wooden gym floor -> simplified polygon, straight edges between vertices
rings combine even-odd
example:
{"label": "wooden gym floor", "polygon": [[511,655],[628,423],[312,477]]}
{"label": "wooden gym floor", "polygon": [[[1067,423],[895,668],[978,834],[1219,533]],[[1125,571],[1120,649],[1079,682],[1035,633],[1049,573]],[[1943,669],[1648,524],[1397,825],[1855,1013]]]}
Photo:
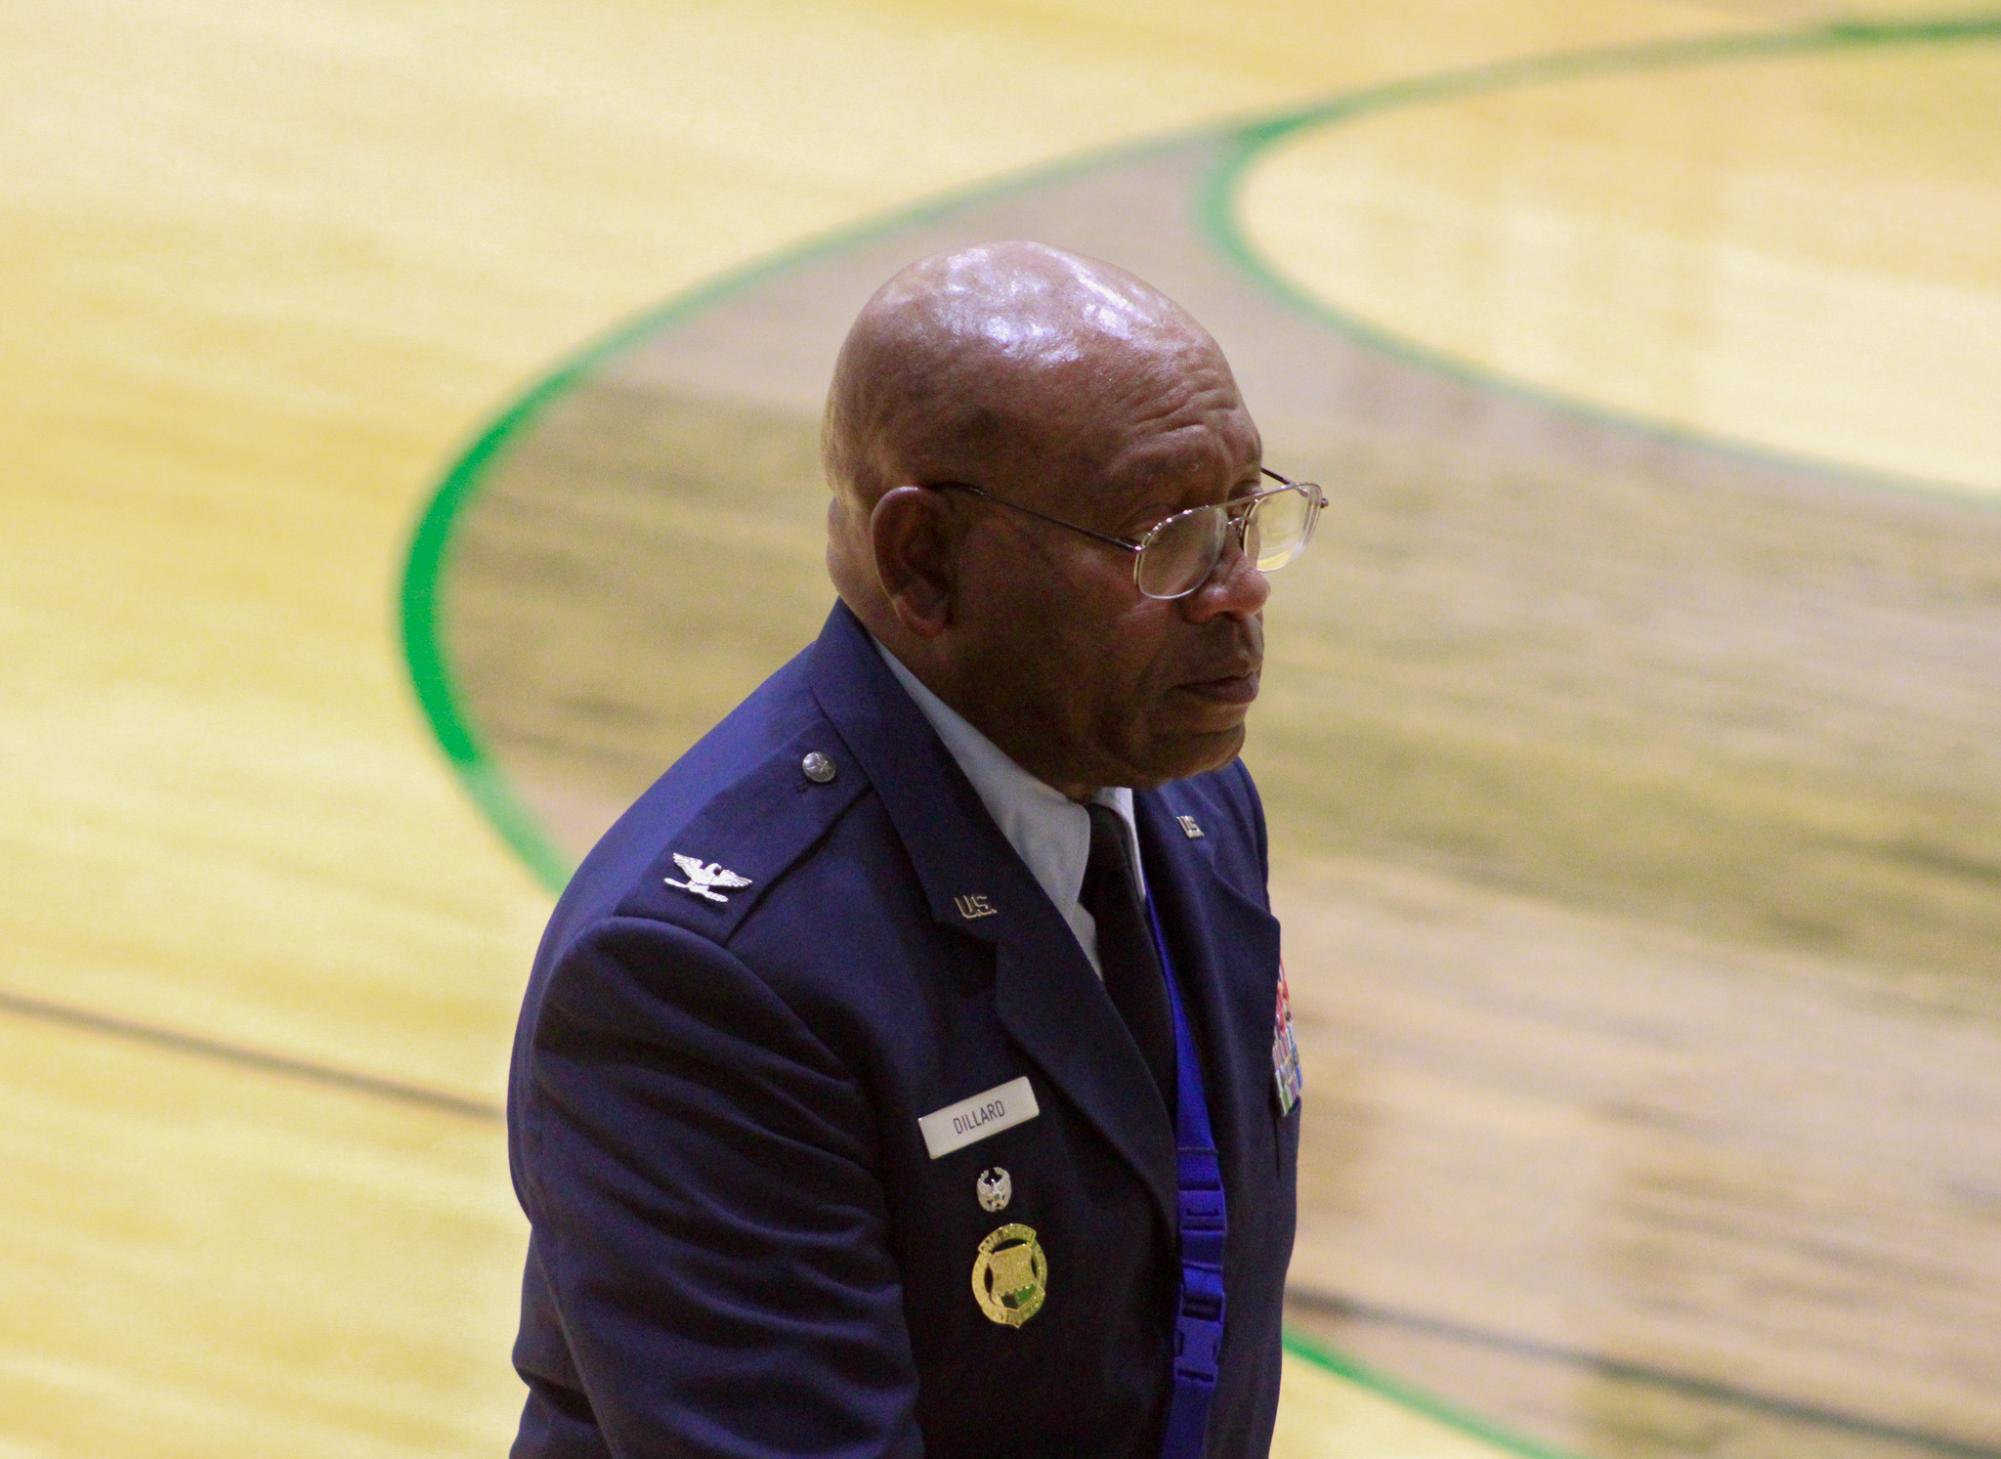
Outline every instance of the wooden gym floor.
{"label": "wooden gym floor", "polygon": [[83,4],[0,9],[5,551],[0,579],[0,1236],[0,1456],[482,1455],[504,1451],[518,1399],[507,1359],[521,1240],[497,1117],[508,1033],[551,883],[612,808],[811,631],[824,609],[811,417],[838,329],[895,264],[948,241],[1025,233],[1119,258],[1182,297],[1225,343],[1279,467],[1326,480],[1334,500],[1313,555],[1276,584],[1269,681],[1246,755],[1265,789],[1310,1093],[1281,1456],[2001,1456],[2001,411],[2001,17],[1898,6],[1414,0],[1399,7],[873,4],[173,3]]}

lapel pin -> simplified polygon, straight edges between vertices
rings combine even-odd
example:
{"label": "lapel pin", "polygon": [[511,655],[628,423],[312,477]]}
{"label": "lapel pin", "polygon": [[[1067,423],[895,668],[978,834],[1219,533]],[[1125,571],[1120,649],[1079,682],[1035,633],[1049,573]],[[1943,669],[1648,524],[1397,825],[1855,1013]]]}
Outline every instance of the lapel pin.
{"label": "lapel pin", "polygon": [[1204,839],[1205,833],[1193,817],[1186,815],[1179,815],[1175,818],[1188,839]]}
{"label": "lapel pin", "polygon": [[997,914],[997,909],[992,906],[986,894],[964,894],[953,897],[954,903],[961,916],[967,920],[975,920]]}
{"label": "lapel pin", "polygon": [[992,1213],[1002,1211],[1011,1201],[1011,1178],[1006,1168],[994,1167],[981,1172],[976,1181],[976,1191],[980,1205],[986,1211]]}

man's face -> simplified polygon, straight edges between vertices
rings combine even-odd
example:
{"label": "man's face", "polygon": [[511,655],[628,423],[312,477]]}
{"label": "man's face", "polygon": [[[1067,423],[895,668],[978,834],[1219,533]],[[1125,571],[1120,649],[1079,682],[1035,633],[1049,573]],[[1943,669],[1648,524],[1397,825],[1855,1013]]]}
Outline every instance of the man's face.
{"label": "man's face", "polygon": [[[1211,578],[1183,599],[1148,599],[1134,586],[1134,554],[969,496],[954,495],[950,509],[962,515],[953,625],[961,704],[998,745],[1037,776],[1073,796],[1106,785],[1152,786],[1227,764],[1238,753],[1261,671],[1266,580],[1238,550],[1234,534]],[[1049,380],[1035,444],[975,483],[1000,497],[1135,542],[1164,517],[1259,489],[1260,439],[1220,354],[1205,338],[1084,372],[1082,380]]]}

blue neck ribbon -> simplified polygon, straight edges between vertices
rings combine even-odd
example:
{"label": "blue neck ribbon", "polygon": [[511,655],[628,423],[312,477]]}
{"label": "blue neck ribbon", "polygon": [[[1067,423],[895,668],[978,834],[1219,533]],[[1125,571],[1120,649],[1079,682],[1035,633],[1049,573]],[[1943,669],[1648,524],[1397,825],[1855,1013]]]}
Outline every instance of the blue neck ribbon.
{"label": "blue neck ribbon", "polygon": [[1162,1448],[1163,1459],[1202,1459],[1206,1426],[1220,1366],[1225,1314],[1224,1254],[1227,1231],[1226,1202],[1195,1039],[1178,986],[1178,980],[1151,896],[1146,899],[1153,938],[1166,979],[1175,1038],[1177,1102],[1175,1114],[1179,1228],[1180,1286],[1175,1323],[1172,1394]]}

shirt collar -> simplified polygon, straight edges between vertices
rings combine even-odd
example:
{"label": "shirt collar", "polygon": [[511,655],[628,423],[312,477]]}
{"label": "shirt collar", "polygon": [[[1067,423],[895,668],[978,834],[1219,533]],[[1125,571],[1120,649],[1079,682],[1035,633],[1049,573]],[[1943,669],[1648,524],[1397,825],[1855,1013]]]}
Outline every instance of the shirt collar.
{"label": "shirt collar", "polygon": [[[1075,927],[1080,914],[1087,928],[1090,917],[1081,910],[1080,893],[1089,857],[1090,823],[1084,807],[1029,773],[927,687],[891,652],[872,636],[877,652],[938,734],[971,783],[1003,835],[1057,909]],[[1094,793],[1092,800],[1113,807],[1126,827],[1142,894],[1146,885],[1140,865],[1132,790],[1111,786]],[[1095,937],[1086,941],[1086,951],[1095,953]]]}

